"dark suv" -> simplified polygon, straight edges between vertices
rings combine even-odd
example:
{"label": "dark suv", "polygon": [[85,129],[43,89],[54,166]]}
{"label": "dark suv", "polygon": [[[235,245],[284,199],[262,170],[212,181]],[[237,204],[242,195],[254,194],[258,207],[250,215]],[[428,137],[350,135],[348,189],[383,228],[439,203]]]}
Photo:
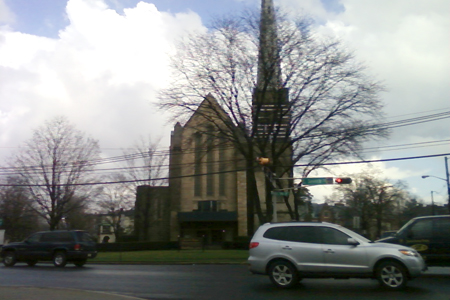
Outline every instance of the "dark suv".
{"label": "dark suv", "polygon": [[442,215],[438,216],[426,216],[414,218],[404,225],[397,233],[390,237],[385,238],[378,240],[381,242],[405,245],[415,249],[420,253],[425,260],[428,266],[450,266],[450,215]]}
{"label": "dark suv", "polygon": [[52,261],[56,267],[64,267],[67,262],[73,262],[76,266],[81,267],[85,264],[88,258],[94,258],[97,254],[95,241],[86,231],[72,230],[61,230],[57,231],[50,231],[38,232],[32,235],[22,242],[10,243],[2,247],[1,254],[5,266],[8,267],[14,266],[16,262],[26,262],[29,266],[33,266],[39,261]]}

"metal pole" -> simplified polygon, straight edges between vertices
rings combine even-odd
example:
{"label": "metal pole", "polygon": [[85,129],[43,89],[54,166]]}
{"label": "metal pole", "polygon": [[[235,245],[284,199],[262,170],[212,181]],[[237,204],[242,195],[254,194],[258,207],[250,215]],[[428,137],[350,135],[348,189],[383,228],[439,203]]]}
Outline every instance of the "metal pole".
{"label": "metal pole", "polygon": [[450,181],[449,174],[448,163],[448,159],[449,158],[445,157],[446,176],[447,185],[448,199],[448,205],[449,215],[450,213]]}
{"label": "metal pole", "polygon": [[435,215],[435,210],[434,203],[433,192],[435,191],[431,191],[431,196],[432,210],[432,215]]}

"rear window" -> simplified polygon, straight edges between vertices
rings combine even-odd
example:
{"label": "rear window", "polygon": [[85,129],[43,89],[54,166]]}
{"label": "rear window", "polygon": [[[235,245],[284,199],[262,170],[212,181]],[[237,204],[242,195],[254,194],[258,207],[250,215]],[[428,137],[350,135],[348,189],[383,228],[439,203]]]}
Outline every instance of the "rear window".
{"label": "rear window", "polygon": [[438,238],[450,239],[450,218],[438,218],[440,219],[435,219],[434,224],[434,236]]}
{"label": "rear window", "polygon": [[279,240],[286,240],[287,238],[287,227],[273,227],[275,228],[270,228],[264,233],[263,237],[270,239]]}
{"label": "rear window", "polygon": [[86,232],[80,231],[78,231],[76,232],[77,238],[80,242],[95,242],[95,240],[91,235]]}
{"label": "rear window", "polygon": [[320,239],[317,233],[317,228],[312,226],[288,226],[284,227],[277,227],[271,228],[266,231],[263,236],[266,238],[270,239],[287,241],[309,243],[320,243]]}

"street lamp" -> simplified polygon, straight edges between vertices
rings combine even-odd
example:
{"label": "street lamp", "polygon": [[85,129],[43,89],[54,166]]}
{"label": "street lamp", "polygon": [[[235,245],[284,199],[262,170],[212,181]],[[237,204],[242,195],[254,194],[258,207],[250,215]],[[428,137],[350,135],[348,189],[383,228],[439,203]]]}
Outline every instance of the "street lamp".
{"label": "street lamp", "polygon": [[448,181],[446,179],[439,177],[431,175],[422,175],[421,177],[424,179],[430,177],[432,177],[446,181]]}
{"label": "street lamp", "polygon": [[[447,184],[448,200],[448,204],[449,214],[450,212],[450,182],[448,172],[448,168],[447,170],[447,179],[446,179],[432,175],[422,175],[421,177],[424,179],[430,177],[436,178],[445,181]],[[446,164],[447,162],[447,157],[446,159]],[[446,165],[447,167],[447,164]]]}

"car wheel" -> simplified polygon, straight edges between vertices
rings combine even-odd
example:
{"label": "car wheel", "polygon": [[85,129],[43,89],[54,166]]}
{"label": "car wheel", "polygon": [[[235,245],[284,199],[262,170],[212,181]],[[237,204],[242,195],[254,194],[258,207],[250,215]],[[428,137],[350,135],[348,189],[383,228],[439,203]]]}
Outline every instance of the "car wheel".
{"label": "car wheel", "polygon": [[66,265],[67,261],[66,255],[65,252],[61,251],[56,251],[53,257],[53,264],[57,267],[63,267]]}
{"label": "car wheel", "polygon": [[376,272],[376,276],[381,286],[386,288],[395,290],[403,288],[406,284],[408,279],[407,278],[407,273],[404,267],[400,264],[396,262],[392,261],[388,261],[381,263],[378,267]]}
{"label": "car wheel", "polygon": [[32,261],[28,261],[26,262],[28,266],[32,267],[36,265],[37,261],[33,260]]}
{"label": "car wheel", "polygon": [[297,271],[294,266],[290,263],[286,261],[276,261],[270,264],[269,271],[269,276],[272,283],[276,286],[280,288],[291,288],[297,285],[300,279],[299,278]]}
{"label": "car wheel", "polygon": [[15,252],[13,251],[7,251],[3,259],[3,264],[7,267],[11,267],[15,265],[16,261],[17,261]]}
{"label": "car wheel", "polygon": [[79,261],[74,261],[74,265],[78,267],[83,267],[85,265],[86,261],[87,260],[77,260]]}

